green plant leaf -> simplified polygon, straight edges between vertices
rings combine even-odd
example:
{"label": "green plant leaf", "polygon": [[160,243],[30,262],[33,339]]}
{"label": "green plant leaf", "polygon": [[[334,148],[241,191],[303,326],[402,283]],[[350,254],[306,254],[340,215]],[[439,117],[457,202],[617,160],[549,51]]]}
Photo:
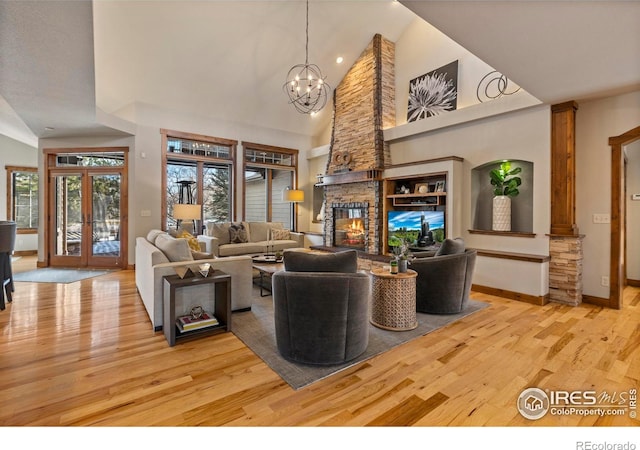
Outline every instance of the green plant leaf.
{"label": "green plant leaf", "polygon": [[505,191],[504,195],[506,195],[510,197],[514,197],[518,195],[519,194],[519,190],[516,188],[511,188],[507,187],[506,189],[505,187]]}
{"label": "green plant leaf", "polygon": [[522,172],[522,168],[520,167],[516,167],[507,173],[508,176],[512,176]]}
{"label": "green plant leaf", "polygon": [[493,185],[500,186],[504,181],[504,177],[502,173],[497,169],[494,169],[490,171],[490,176],[491,182]]}

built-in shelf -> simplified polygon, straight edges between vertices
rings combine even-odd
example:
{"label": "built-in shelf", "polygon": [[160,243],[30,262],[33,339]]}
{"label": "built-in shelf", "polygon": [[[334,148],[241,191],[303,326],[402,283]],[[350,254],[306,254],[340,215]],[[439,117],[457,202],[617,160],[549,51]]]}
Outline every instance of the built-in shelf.
{"label": "built-in shelf", "polygon": [[393,194],[387,195],[387,198],[392,199],[393,206],[438,206],[446,203],[446,192],[433,192],[422,194],[418,193],[410,194]]}
{"label": "built-in shelf", "polygon": [[382,180],[382,169],[368,169],[370,170],[354,171],[324,175],[321,182],[317,183],[316,186],[323,186],[341,184],[369,181],[378,181]]}
{"label": "built-in shelf", "polygon": [[539,105],[542,103],[537,99],[524,91],[520,91],[512,95],[505,96],[492,101],[476,104],[435,116],[400,125],[384,130],[384,138],[385,142],[391,142],[403,139],[423,133],[437,130],[511,112]]}
{"label": "built-in shelf", "polygon": [[467,231],[472,234],[498,235],[501,236],[520,237],[529,238],[533,238],[537,235],[534,233],[525,232],[509,231],[501,231],[485,230],[471,229]]}
{"label": "built-in shelf", "polygon": [[520,253],[490,250],[481,249],[477,249],[477,255],[480,256],[496,258],[503,259],[516,260],[537,263],[542,263],[550,261],[550,256],[546,255],[541,255]]}

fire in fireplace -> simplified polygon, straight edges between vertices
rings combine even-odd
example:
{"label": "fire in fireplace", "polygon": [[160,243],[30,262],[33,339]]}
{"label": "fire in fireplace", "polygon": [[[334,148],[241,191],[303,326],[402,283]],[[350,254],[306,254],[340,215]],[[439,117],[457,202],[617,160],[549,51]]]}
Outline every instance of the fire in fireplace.
{"label": "fire in fireplace", "polygon": [[367,207],[333,207],[333,228],[334,246],[353,248],[362,250],[366,249],[367,232],[368,224],[366,219],[367,211]]}

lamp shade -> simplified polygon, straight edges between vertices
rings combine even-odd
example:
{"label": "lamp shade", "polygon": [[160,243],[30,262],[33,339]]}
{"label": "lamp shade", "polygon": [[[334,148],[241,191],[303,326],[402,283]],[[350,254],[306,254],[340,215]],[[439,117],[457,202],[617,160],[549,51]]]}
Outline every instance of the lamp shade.
{"label": "lamp shade", "polygon": [[173,207],[173,217],[178,220],[199,220],[201,216],[201,205],[193,204],[175,204]]}
{"label": "lamp shade", "polygon": [[287,202],[298,203],[303,202],[304,200],[304,191],[295,189],[287,189],[283,191],[283,201]]}

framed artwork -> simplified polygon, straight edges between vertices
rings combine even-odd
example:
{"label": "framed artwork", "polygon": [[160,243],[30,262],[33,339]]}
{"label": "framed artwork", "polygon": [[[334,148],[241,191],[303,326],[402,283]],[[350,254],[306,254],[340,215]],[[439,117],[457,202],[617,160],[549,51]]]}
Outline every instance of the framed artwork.
{"label": "framed artwork", "polygon": [[457,84],[458,60],[446,65],[411,80],[409,84],[409,91],[407,117],[407,122],[411,122],[440,114],[457,109]]}
{"label": "framed artwork", "polygon": [[445,190],[445,181],[437,181],[435,187],[435,192],[444,192]]}

